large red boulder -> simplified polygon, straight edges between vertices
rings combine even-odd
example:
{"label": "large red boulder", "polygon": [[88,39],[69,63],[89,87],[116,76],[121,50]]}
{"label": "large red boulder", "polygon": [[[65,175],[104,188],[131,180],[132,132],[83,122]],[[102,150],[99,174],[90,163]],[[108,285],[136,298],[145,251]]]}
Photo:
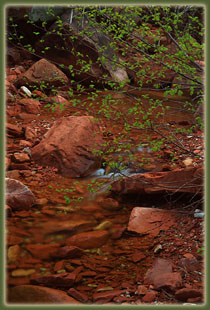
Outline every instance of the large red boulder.
{"label": "large red boulder", "polygon": [[42,165],[56,167],[62,175],[70,177],[77,177],[88,174],[88,171],[97,168],[97,164],[99,164],[99,157],[97,153],[101,148],[103,141],[99,126],[94,118],[89,116],[71,116],[67,117],[64,117],[55,122],[42,141],[32,149],[32,156],[33,160]]}

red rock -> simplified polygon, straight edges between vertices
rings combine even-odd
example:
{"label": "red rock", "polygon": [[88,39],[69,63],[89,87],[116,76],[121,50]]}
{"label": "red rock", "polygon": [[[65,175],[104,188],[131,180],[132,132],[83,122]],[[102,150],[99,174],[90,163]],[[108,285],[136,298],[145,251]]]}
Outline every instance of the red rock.
{"label": "red rock", "polygon": [[79,304],[79,302],[73,298],[69,296],[63,291],[46,287],[37,286],[31,285],[21,285],[9,289],[8,300],[7,302],[10,304],[12,303],[17,304],[50,304]]}
{"label": "red rock", "polygon": [[142,298],[142,302],[153,302],[156,298],[158,294],[158,292],[154,291],[147,291],[147,292]]}
{"label": "red rock", "polygon": [[130,217],[127,230],[136,232],[140,234],[148,234],[154,236],[158,235],[161,229],[162,230],[166,230],[172,225],[176,222],[176,220],[172,213],[169,211],[156,208],[155,209],[151,208],[135,207],[132,211]]}
{"label": "red rock", "polygon": [[35,197],[28,187],[21,183],[21,182],[14,179],[6,178],[6,201],[9,206],[14,210],[21,209],[28,209],[34,205],[36,201]]}
{"label": "red rock", "polygon": [[145,295],[148,291],[147,287],[143,285],[139,285],[137,289],[137,294],[140,295]]}
{"label": "red rock", "polygon": [[7,216],[11,216],[12,214],[12,210],[10,206],[6,205],[5,208],[6,214]]}
{"label": "red rock", "polygon": [[182,301],[186,301],[190,298],[193,298],[202,297],[203,293],[202,290],[198,289],[188,288],[184,288],[177,290],[175,294],[175,298],[178,300]]}
{"label": "red rock", "polygon": [[166,172],[148,173],[130,176],[129,178],[126,177],[112,183],[111,193],[115,194],[150,194],[170,192],[181,192],[198,193],[203,191],[203,169],[201,168],[192,167],[190,168],[178,169]]}
{"label": "red rock", "polygon": [[120,296],[123,292],[124,294],[125,290],[121,290],[115,289],[115,290],[98,293],[95,293],[93,296],[93,302],[100,303],[106,303],[111,301],[114,297],[116,297]]}
{"label": "red rock", "polygon": [[200,264],[198,260],[194,257],[190,258],[183,258],[179,260],[178,265],[183,268],[189,272],[191,272],[198,271],[200,267]]}
{"label": "red rock", "polygon": [[187,303],[198,303],[202,302],[202,297],[197,297],[195,298],[189,298],[187,299]]}
{"label": "red rock", "polygon": [[53,270],[56,272],[60,270],[66,269],[65,268],[65,260],[63,260],[56,262],[56,264],[54,266]]}
{"label": "red rock", "polygon": [[138,252],[134,253],[131,257],[131,258],[134,263],[138,262],[142,260],[147,256],[141,252]]}
{"label": "red rock", "polygon": [[66,258],[77,258],[81,257],[84,253],[83,250],[75,246],[65,246],[60,248],[59,249],[57,253],[56,252],[56,257],[64,258],[68,259]]}
{"label": "red rock", "polygon": [[15,86],[19,86],[18,87],[26,85],[31,86],[35,85],[39,87],[41,83],[44,83],[45,87],[49,89],[53,86],[56,87],[68,84],[68,79],[66,75],[58,68],[56,66],[45,59],[41,59],[35,63],[24,73],[19,77],[15,83]]}
{"label": "red rock", "polygon": [[20,145],[19,143],[20,147],[32,147],[32,143],[28,141],[24,140],[20,140]]}
{"label": "red rock", "polygon": [[46,260],[47,260],[53,257],[58,250],[59,246],[59,244],[55,243],[53,244],[30,244],[26,246],[26,248],[33,256],[35,258]]}
{"label": "red rock", "polygon": [[75,235],[67,239],[66,242],[69,245],[74,245],[79,247],[83,249],[99,248],[100,247],[104,244],[105,244],[109,237],[109,233],[106,231],[89,231],[91,232],[86,232]]}
{"label": "red rock", "polygon": [[20,171],[30,169],[29,164],[29,162],[21,163],[19,163],[11,162],[10,169],[15,170],[22,170]]}
{"label": "red rock", "polygon": [[30,141],[33,141],[37,136],[36,130],[27,126],[25,129],[25,138]]}
{"label": "red rock", "polygon": [[38,117],[38,116],[34,114],[30,114],[23,112],[21,113],[19,113],[16,117],[17,119],[24,120],[28,120],[28,121],[37,119]]}
{"label": "red rock", "polygon": [[73,286],[76,279],[76,275],[73,273],[60,273],[62,274],[50,275],[36,278],[31,280],[31,283],[34,284],[43,285],[51,287],[59,287],[63,288],[65,287],[69,288]]}
{"label": "red rock", "polygon": [[181,287],[182,283],[182,278],[180,273],[178,272],[174,272],[170,273],[165,273],[157,275],[155,277],[153,280],[153,282],[154,288],[158,290],[162,288],[165,288],[170,290],[173,291],[176,289]]}
{"label": "red rock", "polygon": [[59,104],[63,105],[64,103],[64,105],[69,103],[65,98],[59,95],[53,97],[49,97],[45,100],[47,100],[47,102],[52,102],[50,103],[61,105]]}
{"label": "red rock", "polygon": [[84,294],[80,292],[73,288],[71,288],[67,291],[68,295],[70,295],[71,296],[82,303],[87,303],[88,301],[88,296],[87,296]]}
{"label": "red rock", "polygon": [[100,134],[99,127],[93,117],[87,116],[70,116],[61,118],[57,121],[55,123],[47,133],[44,139],[32,149],[32,157],[34,161],[46,166],[52,166],[58,169],[59,173],[66,176],[75,177],[87,174],[95,165],[99,165],[98,156],[94,154],[94,150],[101,149],[102,139],[102,135]]}
{"label": "red rock", "polygon": [[12,157],[12,160],[18,163],[22,163],[25,162],[30,161],[30,158],[28,154],[24,153],[14,153]]}
{"label": "red rock", "polygon": [[19,104],[23,107],[22,110],[22,112],[30,113],[32,114],[36,114],[40,113],[40,102],[37,100],[25,98],[24,98],[20,100],[19,99]]}
{"label": "red rock", "polygon": [[195,257],[190,253],[185,253],[183,256],[186,258],[190,258]]}
{"label": "red rock", "polygon": [[7,171],[10,165],[11,161],[12,160],[8,157],[6,157],[5,160],[5,168]]}
{"label": "red rock", "polygon": [[172,273],[172,263],[167,260],[161,258],[157,258],[153,263],[152,268],[148,269],[145,275],[144,279],[144,283],[147,284],[153,284],[155,277],[161,275],[165,273]]}
{"label": "red rock", "polygon": [[23,128],[15,125],[13,124],[11,124],[7,123],[6,126],[7,133],[15,137],[22,137],[23,135]]}
{"label": "red rock", "polygon": [[118,201],[112,198],[100,198],[100,200],[97,200],[97,202],[103,209],[108,210],[114,211],[116,210],[120,210],[122,207],[123,206],[119,204]]}

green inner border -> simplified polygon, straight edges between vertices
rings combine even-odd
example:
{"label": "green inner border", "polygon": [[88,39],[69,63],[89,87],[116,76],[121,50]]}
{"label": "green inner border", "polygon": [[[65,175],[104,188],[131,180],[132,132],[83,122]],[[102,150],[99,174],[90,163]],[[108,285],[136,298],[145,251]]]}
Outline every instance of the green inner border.
{"label": "green inner border", "polygon": [[209,126],[207,120],[209,113],[208,103],[209,93],[209,87],[206,87],[206,122],[205,129],[206,145],[205,180],[206,189],[205,193],[206,202],[205,219],[206,241],[205,249],[206,273],[206,298],[205,296],[206,304],[204,305],[193,306],[173,305],[153,305],[135,306],[129,305],[124,306],[118,305],[114,306],[94,305],[81,306],[61,305],[48,305],[50,306],[38,305],[34,306],[28,305],[10,305],[4,304],[5,289],[4,285],[5,273],[5,253],[4,249],[5,245],[4,236],[5,215],[4,208],[4,180],[5,176],[4,169],[5,145],[5,107],[4,88],[5,66],[5,57],[6,53],[4,40],[5,36],[5,31],[4,10],[5,6],[13,5],[15,6],[26,5],[66,5],[71,4],[80,5],[97,5],[102,4],[113,5],[123,5],[127,6],[134,5],[150,5],[154,4],[159,5],[204,5],[206,13],[206,85],[208,85],[208,44],[209,14],[209,9],[210,5],[208,0],[199,1],[190,1],[186,0],[180,1],[175,0],[171,1],[164,0],[160,1],[151,1],[153,0],[141,1],[136,0],[128,1],[122,0],[120,1],[116,0],[112,1],[108,0],[92,1],[85,0],[71,1],[63,0],[60,4],[59,1],[48,0],[35,2],[25,0],[19,1],[8,1],[4,0],[0,2],[0,15],[1,25],[0,29],[1,45],[1,50],[0,69],[1,67],[0,82],[1,91],[0,94],[1,98],[0,105],[1,103],[0,116],[0,128],[1,132],[0,141],[0,159],[2,164],[0,168],[0,200],[1,204],[0,213],[0,218],[1,222],[0,229],[0,247],[1,251],[0,262],[1,277],[0,284],[0,309],[52,309],[50,308],[57,309],[63,308],[68,309],[87,309],[91,308],[98,309],[104,309],[129,308],[152,309],[156,307],[159,309],[197,309],[209,309],[210,304],[209,297],[207,293],[209,285],[209,274],[208,259],[209,255],[207,247],[208,243],[208,230],[209,216],[207,208],[209,199],[208,186],[208,173],[209,169],[208,160],[208,153],[209,145],[207,137],[207,133],[209,132]]}

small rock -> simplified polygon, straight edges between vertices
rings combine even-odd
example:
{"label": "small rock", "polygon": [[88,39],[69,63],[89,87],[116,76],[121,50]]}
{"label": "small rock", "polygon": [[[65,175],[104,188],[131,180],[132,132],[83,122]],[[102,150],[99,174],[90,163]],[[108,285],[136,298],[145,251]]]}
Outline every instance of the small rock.
{"label": "small rock", "polygon": [[137,289],[137,294],[140,295],[145,295],[148,291],[147,287],[143,285],[139,285]]}
{"label": "small rock", "polygon": [[25,138],[30,141],[32,141],[37,137],[37,133],[36,133],[35,129],[27,127],[25,129]]}
{"label": "small rock", "polygon": [[154,291],[149,291],[143,296],[142,301],[143,302],[153,302],[157,296],[158,294],[158,292]]}
{"label": "small rock", "polygon": [[8,261],[9,265],[11,263],[15,263],[19,257],[20,253],[20,246],[18,245],[12,245],[14,246],[10,246],[8,249]]}
{"label": "small rock", "polygon": [[31,283],[34,284],[43,285],[51,287],[58,287],[62,288],[67,287],[71,287],[73,286],[76,279],[76,275],[73,271],[72,273],[67,273],[52,275],[40,277],[36,278],[31,280]]}
{"label": "small rock", "polygon": [[193,298],[202,297],[203,294],[201,290],[199,289],[186,288],[182,288],[182,289],[177,290],[175,294],[175,298],[178,300],[183,301],[188,301],[189,298]]}
{"label": "small rock", "polygon": [[5,168],[7,171],[10,165],[11,161],[12,160],[8,157],[6,157],[5,160]]}
{"label": "small rock", "polygon": [[105,244],[109,237],[109,233],[106,231],[89,231],[91,232],[86,232],[75,235],[67,239],[66,242],[69,245],[74,245],[79,247],[83,249],[99,248],[100,247],[104,244]]}
{"label": "small rock", "polygon": [[11,274],[13,278],[14,277],[26,277],[36,272],[36,270],[34,269],[16,269],[14,270],[13,270]]}
{"label": "small rock", "polygon": [[23,184],[19,181],[14,179],[6,178],[6,201],[9,206],[13,209],[15,210],[20,209],[28,209],[34,205],[36,201],[35,197],[28,187]]}
{"label": "small rock", "polygon": [[24,112],[32,114],[36,114],[40,113],[40,105],[39,101],[33,99],[29,99],[26,98],[19,100],[19,104],[23,107],[22,110],[22,112]]}
{"label": "small rock", "polygon": [[66,258],[77,258],[81,257],[84,253],[85,252],[81,249],[75,246],[66,246],[59,248],[58,252],[54,255],[57,257],[64,258],[68,259]]}
{"label": "small rock", "polygon": [[97,202],[103,209],[112,211],[119,210],[123,207],[118,203],[118,201],[117,200],[110,198],[100,198]]}
{"label": "small rock", "polygon": [[12,157],[12,160],[18,163],[22,163],[25,162],[30,161],[30,158],[28,154],[24,153],[14,153]]}
{"label": "small rock", "polygon": [[94,230],[105,230],[110,228],[113,224],[112,222],[108,221],[104,221],[98,225],[97,226],[92,229]]}
{"label": "small rock", "polygon": [[186,271],[191,272],[199,270],[200,266],[200,264],[198,260],[194,257],[190,257],[192,258],[183,258],[179,260],[178,265],[186,270]]}
{"label": "small rock", "polygon": [[20,140],[20,145],[19,143],[20,147],[30,147],[28,148],[32,147],[32,143],[28,141],[24,140]]}
{"label": "small rock", "polygon": [[155,277],[153,281],[154,288],[158,290],[162,288],[165,288],[170,290],[173,291],[176,289],[181,287],[182,283],[182,278],[180,273],[178,272],[171,272],[173,273],[168,273],[160,274]]}
{"label": "small rock", "polygon": [[42,206],[47,204],[48,203],[48,199],[46,198],[40,198],[42,199],[37,199],[36,204]]}
{"label": "small rock", "polygon": [[31,91],[26,87],[25,86],[21,86],[20,89],[20,90],[23,95],[27,95],[29,97],[33,96],[32,95]]}
{"label": "small rock", "polygon": [[6,126],[6,130],[8,134],[13,136],[15,137],[19,137],[23,136],[23,128],[15,125],[13,124],[11,124],[7,123]]}
{"label": "small rock", "polygon": [[110,301],[115,297],[117,297],[121,295],[123,293],[125,293],[125,290],[121,290],[115,289],[115,290],[98,293],[95,293],[93,296],[93,301],[99,303],[106,303]]}
{"label": "small rock", "polygon": [[134,253],[131,257],[132,261],[135,263],[140,261],[144,259],[146,256],[144,253],[140,252],[138,252]]}
{"label": "small rock", "polygon": [[87,296],[84,294],[80,292],[73,288],[71,288],[67,291],[68,295],[69,295],[76,299],[77,300],[83,303],[89,302],[88,301],[88,296]]}
{"label": "small rock", "polygon": [[26,245],[26,249],[34,256],[32,257],[45,260],[47,260],[51,258],[57,253],[59,246],[59,244],[57,243],[53,243],[51,244],[30,244]]}

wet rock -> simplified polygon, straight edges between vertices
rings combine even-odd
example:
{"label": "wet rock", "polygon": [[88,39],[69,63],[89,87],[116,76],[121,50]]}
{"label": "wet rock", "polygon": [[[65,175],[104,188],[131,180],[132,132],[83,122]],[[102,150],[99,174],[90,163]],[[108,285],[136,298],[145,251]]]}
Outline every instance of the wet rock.
{"label": "wet rock", "polygon": [[97,202],[103,209],[112,211],[119,210],[122,208],[122,205],[119,204],[117,200],[110,198],[105,198],[99,197],[101,198],[97,200]]}
{"label": "wet rock", "polygon": [[73,236],[67,239],[66,242],[69,245],[74,245],[79,247],[83,249],[99,248],[100,247],[104,244],[105,244],[109,237],[109,233],[106,231],[91,231],[89,232],[81,233]]}
{"label": "wet rock", "polygon": [[22,112],[30,113],[32,114],[36,114],[40,113],[40,105],[39,101],[32,99],[25,98],[20,100],[19,99],[19,103],[22,107]]}
{"label": "wet rock", "polygon": [[79,304],[79,302],[73,298],[69,296],[63,291],[46,287],[41,286],[27,285],[21,285],[9,289],[8,297],[7,299],[8,303],[27,304]]}
{"label": "wet rock", "polygon": [[32,254],[34,258],[38,258],[40,259],[47,260],[51,258],[57,253],[59,246],[59,244],[55,243],[53,244],[28,244],[26,247],[27,250]]}
{"label": "wet rock", "polygon": [[147,291],[146,293],[142,298],[142,302],[153,302],[156,298],[158,294],[158,292],[156,291],[150,290],[152,291]]}
{"label": "wet rock", "polygon": [[25,162],[30,161],[30,158],[28,154],[24,153],[14,153],[11,158],[12,158],[12,160],[18,163],[22,163]]}
{"label": "wet rock", "polygon": [[21,250],[19,245],[12,245],[14,246],[10,246],[8,249],[7,255],[8,259],[8,263],[10,264],[11,263],[15,263],[18,259],[20,254],[20,250]]}
{"label": "wet rock", "polygon": [[87,296],[83,293],[80,292],[73,288],[71,288],[67,291],[68,295],[69,295],[82,303],[87,303],[88,301],[88,296]]}
{"label": "wet rock", "polygon": [[94,169],[94,167],[98,162],[98,156],[93,153],[97,150],[100,150],[102,142],[103,142],[99,127],[94,118],[89,116],[70,116],[61,118],[57,121],[55,123],[47,133],[44,139],[32,149],[32,159],[42,165],[57,167],[60,174],[70,177],[76,177],[87,174],[89,170]]}
{"label": "wet rock", "polygon": [[59,248],[59,249],[55,256],[61,258],[77,258],[81,257],[84,253],[83,250],[75,246],[66,246]]}
{"label": "wet rock", "polygon": [[181,258],[178,263],[178,265],[184,269],[185,270],[189,272],[191,272],[198,271],[200,267],[200,264],[198,260],[194,257],[189,257],[187,258]]}
{"label": "wet rock", "polygon": [[158,235],[161,229],[162,230],[166,230],[172,225],[176,222],[176,220],[171,212],[167,210],[165,210],[154,208],[149,208],[137,207],[132,210],[129,220],[128,227],[127,226],[128,231],[131,231],[136,232],[140,234],[148,234],[154,236]]}
{"label": "wet rock", "polygon": [[8,134],[13,136],[16,137],[22,137],[23,135],[23,128],[16,125],[7,123],[6,126],[6,130]]}
{"label": "wet rock", "polygon": [[73,272],[71,273],[63,273],[59,274],[40,277],[31,280],[32,285],[33,284],[44,285],[46,286],[53,287],[65,288],[65,287],[69,288],[73,286],[77,275]]}
{"label": "wet rock", "polygon": [[203,189],[203,169],[194,167],[190,168],[178,169],[171,171],[152,173],[146,173],[137,175],[133,175],[128,178],[123,178],[119,180],[112,183],[111,194],[152,194],[159,193],[172,192],[201,193]]}
{"label": "wet rock", "polygon": [[29,188],[19,181],[14,179],[6,178],[6,201],[9,206],[14,210],[21,209],[29,209],[35,204],[36,200],[35,196],[34,195],[30,190]]}
{"label": "wet rock", "polygon": [[202,294],[202,290],[198,289],[188,288],[182,288],[184,289],[180,289],[176,291],[175,296],[176,299],[182,301],[188,301],[189,298],[193,298],[202,297],[203,293]]}
{"label": "wet rock", "polygon": [[24,73],[19,77],[15,83],[15,86],[19,87],[27,85],[28,86],[39,86],[42,84],[44,84],[46,88],[50,89],[52,86],[56,87],[68,84],[68,79],[66,75],[58,68],[56,66],[45,59],[41,59],[35,63]]}

